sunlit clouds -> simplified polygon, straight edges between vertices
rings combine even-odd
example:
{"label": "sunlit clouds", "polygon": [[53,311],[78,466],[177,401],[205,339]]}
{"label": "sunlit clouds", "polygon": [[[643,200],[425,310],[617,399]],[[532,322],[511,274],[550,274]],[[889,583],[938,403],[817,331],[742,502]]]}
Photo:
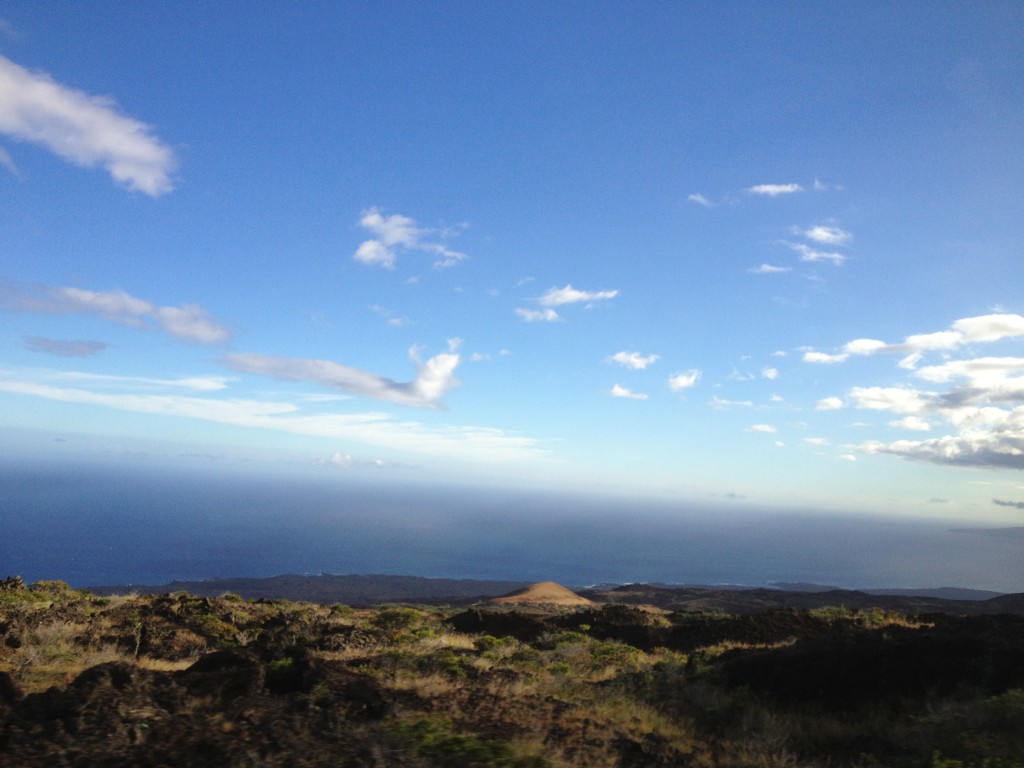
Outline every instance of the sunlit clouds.
{"label": "sunlit clouds", "polygon": [[377,208],[371,208],[364,212],[358,223],[376,237],[362,242],[355,251],[353,258],[361,263],[393,270],[399,253],[420,251],[434,256],[433,266],[440,268],[454,266],[466,258],[466,254],[450,249],[444,242],[456,233],[452,230],[433,230],[420,227],[413,219],[397,213],[386,215]]}
{"label": "sunlit clouds", "polygon": [[648,400],[648,394],[634,392],[627,388],[619,384],[615,384],[610,391],[611,397],[639,400]]}
{"label": "sunlit clouds", "polygon": [[828,262],[840,267],[846,260],[846,256],[838,252],[821,250],[803,243],[799,243],[787,242],[786,245],[799,254],[802,261],[809,262]]}
{"label": "sunlit clouds", "polygon": [[[848,30],[839,56],[799,8],[751,5],[738,17],[726,4],[611,5],[596,15],[572,3],[546,7],[543,23],[512,8],[402,4],[400,29],[387,7],[269,4],[241,25],[231,4],[204,4],[184,14],[119,13],[116,4],[62,3],[50,13],[12,4],[0,22],[0,419],[0,446],[20,462],[19,432],[35,441],[37,455],[88,456],[88,445],[183,466],[182,456],[224,454],[239,472],[258,460],[344,484],[380,457],[393,481],[662,497],[697,506],[740,494],[745,506],[1008,518],[990,499],[1024,491],[977,489],[970,482],[1012,477],[1024,398],[1024,227],[1020,140],[1022,72],[1005,64],[1022,35],[996,9],[951,7],[938,18],[924,8],[830,9],[835,29]],[[937,97],[953,62],[974,56],[992,88],[984,105]],[[480,468],[475,454],[533,461],[527,469]]]}
{"label": "sunlit clouds", "polygon": [[[854,358],[887,353],[902,355],[896,365],[910,380],[898,386],[853,386],[845,396],[854,409],[890,413],[901,417],[887,421],[887,428],[909,432],[935,432],[944,424],[952,433],[925,440],[904,439],[888,442],[875,439],[862,442],[858,449],[867,454],[889,454],[940,464],[1024,468],[1024,358],[1016,356],[951,356],[981,344],[992,344],[1024,336],[1024,316],[1002,313],[959,319],[945,330],[909,335],[901,342],[891,343],[869,338],[854,339],[835,354],[807,350],[801,359],[808,363],[846,363]],[[843,399],[833,397],[818,401],[817,410],[830,410],[844,405]],[[941,362],[922,366],[927,355],[941,355]]]}
{"label": "sunlit clouds", "polygon": [[775,197],[802,192],[803,188],[800,184],[794,183],[787,183],[785,184],[760,184],[749,187],[746,191],[752,195],[760,196]]}
{"label": "sunlit clouds", "polygon": [[516,308],[515,313],[522,319],[527,322],[556,322],[562,319],[560,315],[553,309],[549,308],[544,309]]}
{"label": "sunlit clouds", "polygon": [[687,371],[674,374],[669,377],[668,382],[668,386],[671,391],[677,392],[689,389],[695,386],[701,378],[702,372],[697,369],[692,369]]}
{"label": "sunlit clouds", "polygon": [[844,362],[850,356],[847,354],[831,354],[815,351],[806,351],[802,358],[804,362],[819,364],[832,364]]}
{"label": "sunlit clouds", "polygon": [[584,304],[587,308],[594,307],[599,302],[611,300],[618,296],[619,290],[586,291],[573,288],[571,283],[562,288],[552,288],[534,300],[542,309],[526,308],[521,307],[515,309],[515,313],[523,320],[527,322],[556,322],[564,319],[554,307],[560,307],[577,304]]}
{"label": "sunlit clouds", "polygon": [[763,263],[757,267],[749,269],[748,271],[755,274],[782,274],[792,271],[792,267],[768,264],[769,263]]}
{"label": "sunlit clouds", "polygon": [[856,339],[844,345],[840,353],[827,353],[811,350],[804,352],[803,361],[813,363],[843,363],[852,355],[871,355],[881,353],[898,353],[906,356],[899,363],[900,367],[911,370],[916,368],[926,352],[953,350],[972,343],[989,343],[1024,336],[1024,316],[1013,314],[992,314],[958,320],[947,330],[907,336],[903,342],[889,343],[880,340],[867,338]]}
{"label": "sunlit clouds", "polygon": [[799,228],[794,228],[794,234],[800,235],[813,242],[825,245],[838,246],[845,246],[851,241],[852,237],[851,233],[837,226],[829,225],[815,225],[803,229]]}
{"label": "sunlit clouds", "polygon": [[546,307],[556,307],[571,304],[584,303],[590,305],[600,301],[610,300],[618,296],[619,290],[588,291],[584,290],[578,290],[567,284],[564,288],[551,288],[537,300],[540,305]]}
{"label": "sunlit clouds", "polygon": [[638,352],[621,351],[612,355],[607,358],[608,362],[614,362],[626,368],[634,370],[643,370],[654,363],[660,358],[657,354],[644,355]]}
{"label": "sunlit clouds", "polygon": [[[68,162],[84,167],[101,166],[121,185],[154,197],[167,193],[173,189],[171,174],[176,166],[176,159],[170,148],[155,136],[149,126],[119,112],[114,102],[107,97],[93,96],[58,83],[45,73],[33,73],[0,55],[0,132],[16,140],[41,145]],[[5,150],[6,164],[9,168],[14,164]]]}

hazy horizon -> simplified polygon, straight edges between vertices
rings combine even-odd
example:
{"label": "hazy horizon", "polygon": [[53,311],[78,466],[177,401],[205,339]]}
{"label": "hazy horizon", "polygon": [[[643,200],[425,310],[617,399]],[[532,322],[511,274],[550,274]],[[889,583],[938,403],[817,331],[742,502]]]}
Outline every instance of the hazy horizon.
{"label": "hazy horizon", "polygon": [[1007,592],[1024,591],[1024,576],[1018,567],[1024,529],[981,528],[975,532],[960,531],[943,520],[909,520],[798,509],[755,508],[726,503],[702,506],[607,497],[412,484],[390,487],[335,477],[286,478],[257,473],[227,475],[206,470],[125,469],[85,464],[59,468],[0,466],[6,528],[0,547],[0,564],[28,579],[58,578],[79,586],[123,584],[149,585],[224,577],[265,577],[283,574],[356,573],[529,581],[552,580],[569,584],[656,582],[766,586],[774,582],[809,582],[848,588],[926,588],[951,586]]}

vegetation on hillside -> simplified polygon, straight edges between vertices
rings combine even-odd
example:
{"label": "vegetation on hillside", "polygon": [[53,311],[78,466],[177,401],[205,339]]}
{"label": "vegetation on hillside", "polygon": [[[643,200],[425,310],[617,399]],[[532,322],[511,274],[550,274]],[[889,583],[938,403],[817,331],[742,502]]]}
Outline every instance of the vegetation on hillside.
{"label": "vegetation on hillside", "polygon": [[745,617],[614,605],[551,609],[386,605],[370,608],[189,594],[97,596],[54,581],[28,586],[12,578],[0,583],[0,764],[7,766],[67,765],[318,766],[550,766],[849,766],[853,768],[1024,768],[1024,616],[915,616],[878,609],[777,610]]}

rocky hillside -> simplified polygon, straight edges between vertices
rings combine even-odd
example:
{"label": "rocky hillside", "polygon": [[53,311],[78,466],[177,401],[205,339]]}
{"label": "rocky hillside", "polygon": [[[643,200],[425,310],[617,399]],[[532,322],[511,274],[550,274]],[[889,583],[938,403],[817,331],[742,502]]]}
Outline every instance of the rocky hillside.
{"label": "rocky hillside", "polygon": [[11,579],[0,586],[0,766],[477,766],[920,766],[924,768],[1013,768],[1024,763],[1024,616],[910,616],[878,609],[784,609],[737,616],[614,604],[533,607],[529,602],[456,607],[387,605],[374,608],[187,594],[97,596],[54,581],[25,585]]}

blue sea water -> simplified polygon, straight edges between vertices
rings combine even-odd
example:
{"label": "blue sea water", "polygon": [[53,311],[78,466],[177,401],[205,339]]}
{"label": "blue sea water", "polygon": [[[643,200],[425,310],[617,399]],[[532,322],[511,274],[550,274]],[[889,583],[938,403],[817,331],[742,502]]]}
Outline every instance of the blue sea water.
{"label": "blue sea water", "polygon": [[283,573],[402,574],[435,577],[552,580],[571,585],[616,582],[767,585],[776,581],[821,583],[851,588],[960,586],[1003,591],[1024,591],[1020,537],[955,533],[948,522],[914,521],[772,509],[709,507],[607,498],[362,481],[187,471],[128,470],[107,466],[4,466],[0,466],[0,577],[18,573],[28,580],[63,579],[75,585],[161,584],[176,580],[243,576],[264,577]]}

